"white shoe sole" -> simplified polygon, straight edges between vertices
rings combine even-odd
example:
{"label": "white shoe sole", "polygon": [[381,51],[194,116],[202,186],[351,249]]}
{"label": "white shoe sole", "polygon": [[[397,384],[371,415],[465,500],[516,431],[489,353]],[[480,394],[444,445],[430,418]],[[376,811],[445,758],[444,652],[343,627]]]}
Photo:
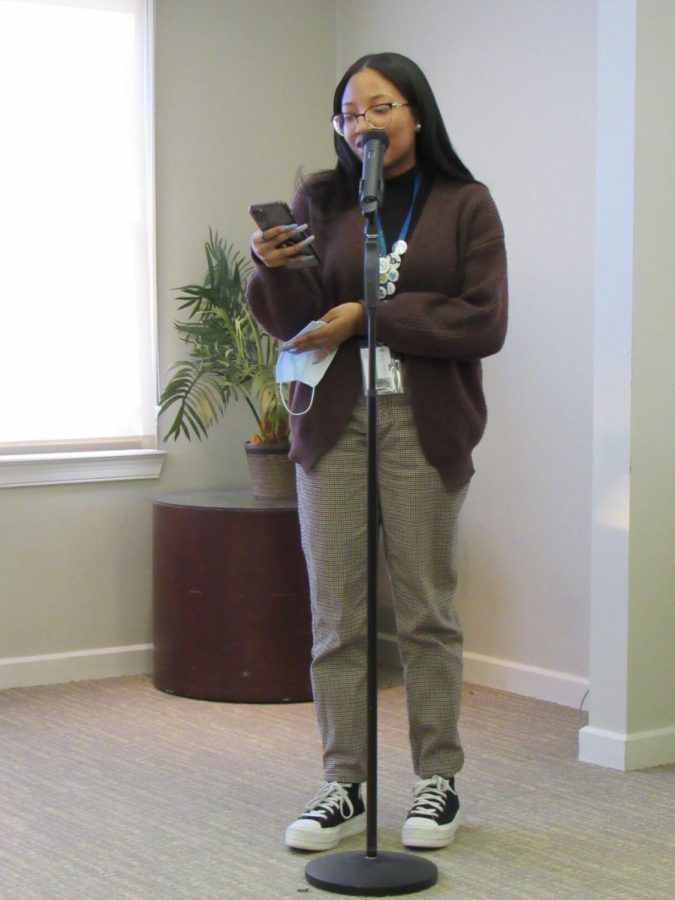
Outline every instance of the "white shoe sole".
{"label": "white shoe sole", "polygon": [[308,829],[294,823],[286,829],[285,842],[289,848],[313,851],[320,851],[334,848],[345,838],[361,833],[366,830],[366,812],[346,820],[343,824],[330,829]]}
{"label": "white shoe sole", "polygon": [[449,846],[453,841],[457,830],[462,822],[459,811],[453,822],[446,826],[439,826],[429,822],[428,820],[411,818],[405,822],[402,831],[402,843],[406,848],[429,849],[437,849]]}

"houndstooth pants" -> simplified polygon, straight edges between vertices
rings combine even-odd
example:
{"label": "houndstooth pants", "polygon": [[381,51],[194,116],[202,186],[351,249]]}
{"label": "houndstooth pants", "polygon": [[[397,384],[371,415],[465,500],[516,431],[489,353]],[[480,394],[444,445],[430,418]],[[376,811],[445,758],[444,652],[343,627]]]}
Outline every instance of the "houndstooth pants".
{"label": "houndstooth pants", "polygon": [[[453,602],[456,585],[456,545],[458,516],[468,488],[448,493],[435,469],[426,461],[420,447],[409,401],[405,395],[383,395],[378,403],[378,486],[385,555],[389,566],[401,657],[403,661],[413,767],[420,779],[436,774],[452,776],[462,767],[463,753],[458,732],[462,674],[462,630]],[[367,403],[363,396],[357,402],[348,427],[334,448],[323,456],[308,474],[296,466],[302,544],[308,567],[313,623],[312,683],[318,722],[323,741],[325,778],[330,781],[357,782],[366,781],[367,569]]]}

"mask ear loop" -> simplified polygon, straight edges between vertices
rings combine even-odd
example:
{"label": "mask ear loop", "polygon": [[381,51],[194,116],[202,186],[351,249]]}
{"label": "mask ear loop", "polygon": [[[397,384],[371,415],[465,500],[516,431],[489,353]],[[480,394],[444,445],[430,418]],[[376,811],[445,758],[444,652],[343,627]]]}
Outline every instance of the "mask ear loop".
{"label": "mask ear loop", "polygon": [[291,416],[301,416],[306,414],[312,408],[315,392],[315,387],[311,386],[311,398],[309,404],[305,410],[300,412],[293,412],[288,406],[282,387],[282,383],[277,383],[278,392],[282,405],[286,411]]}

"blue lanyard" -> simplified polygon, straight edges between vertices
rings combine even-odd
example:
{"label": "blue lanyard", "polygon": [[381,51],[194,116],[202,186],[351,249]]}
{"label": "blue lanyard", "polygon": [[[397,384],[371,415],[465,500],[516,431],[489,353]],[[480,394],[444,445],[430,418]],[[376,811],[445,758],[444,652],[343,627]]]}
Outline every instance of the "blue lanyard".
{"label": "blue lanyard", "polygon": [[[412,218],[414,206],[421,182],[421,175],[419,171],[415,174],[415,178],[411,203],[405,219],[403,223],[397,241],[406,240],[410,226]],[[387,256],[387,251],[386,242],[380,216],[378,211],[376,219],[378,230],[378,244],[381,257]]]}

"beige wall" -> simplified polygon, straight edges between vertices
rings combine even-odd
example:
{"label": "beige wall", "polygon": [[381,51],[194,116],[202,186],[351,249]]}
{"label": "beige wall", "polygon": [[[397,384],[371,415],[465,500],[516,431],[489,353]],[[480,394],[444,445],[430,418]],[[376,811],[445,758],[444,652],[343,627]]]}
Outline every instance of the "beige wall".
{"label": "beige wall", "polygon": [[466,0],[401,0],[393,5],[385,0],[339,2],[340,68],[376,45],[405,53],[422,65],[433,87],[455,147],[478,178],[487,183],[497,201],[506,229],[511,301],[509,332],[504,350],[484,365],[489,417],[486,435],[476,454],[477,473],[469,493],[463,520],[459,605],[466,632],[467,675],[511,689],[543,690],[543,695],[578,706],[587,690],[590,580],[590,529],[592,464],[595,100],[597,11],[594,3],[578,3]]}
{"label": "beige wall", "polygon": [[670,246],[673,232],[673,62],[671,50],[675,36],[675,6],[658,0],[600,0],[599,87],[602,114],[599,118],[597,271],[595,357],[595,399],[592,610],[590,634],[591,684],[589,725],[580,731],[580,759],[624,770],[675,761],[675,660],[672,649],[675,632],[675,567],[672,548],[675,531],[673,383],[672,349],[675,332],[672,303],[675,274]]}
{"label": "beige wall", "polygon": [[[247,212],[250,202],[289,198],[298,167],[310,171],[331,161],[332,141],[328,117],[315,114],[318,109],[330,109],[334,77],[335,17],[333,0],[303,0],[293,5],[293,15],[270,14],[280,6],[267,0],[202,0],[195,4],[178,0],[157,0],[156,53],[157,236],[160,364],[163,381],[169,366],[182,353],[172,325],[177,309],[171,289],[204,277],[203,244],[210,224],[244,253],[254,226]],[[167,474],[173,484],[239,486],[248,478],[241,444],[256,428],[244,409],[228,417],[202,447],[172,442]]]}
{"label": "beige wall", "polygon": [[628,653],[628,731],[636,732],[673,726],[675,719],[675,407],[673,396],[675,381],[675,255],[672,248],[675,231],[675,206],[673,195],[675,180],[675,54],[675,8],[671,0],[652,0],[638,4],[636,39],[637,76],[636,83],[635,206],[634,274],[631,451],[630,603]]}
{"label": "beige wall", "polygon": [[[181,351],[171,325],[176,312],[172,288],[204,277],[202,246],[210,224],[245,252],[252,226],[246,210],[250,202],[288,197],[299,163],[312,169],[331,160],[331,132],[327,123],[335,73],[335,10],[333,0],[295,0],[292,14],[277,15],[280,5],[262,0],[156,0],[156,81],[157,235],[160,368],[163,376]],[[0,685],[60,678],[137,666],[147,655],[130,654],[128,662],[114,654],[96,670],[74,652],[144,645],[151,641],[151,500],[156,493],[208,486],[238,487],[248,483],[242,444],[255,429],[244,408],[233,410],[206,443],[172,443],[160,481],[11,489],[0,492]],[[70,659],[19,663],[16,658],[41,656],[65,653]]]}

